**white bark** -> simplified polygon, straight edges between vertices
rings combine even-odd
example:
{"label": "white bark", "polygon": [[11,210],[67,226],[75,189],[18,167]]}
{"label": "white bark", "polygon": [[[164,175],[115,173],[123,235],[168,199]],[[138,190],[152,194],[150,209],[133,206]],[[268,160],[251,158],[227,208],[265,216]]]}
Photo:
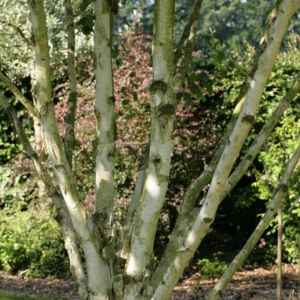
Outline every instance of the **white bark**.
{"label": "white bark", "polygon": [[68,22],[67,28],[68,40],[68,70],[69,90],[68,107],[67,112],[65,118],[65,127],[66,125],[65,134],[65,152],[70,169],[72,169],[72,162],[75,140],[75,134],[74,129],[75,117],[77,98],[76,70],[75,65],[75,27],[74,22],[73,9],[71,0],[65,0],[64,2],[65,4],[66,14]]}
{"label": "white bark", "polygon": [[[169,177],[173,127],[176,105],[173,93],[173,79],[174,69],[172,52],[173,54],[173,34],[174,0],[165,1],[159,0],[155,2],[155,20],[154,28],[155,34],[153,44],[153,82],[150,88],[151,106],[152,121],[151,128],[151,135],[148,168],[143,192],[140,200],[140,204],[134,216],[130,256],[126,271],[127,275],[133,276],[136,280],[141,281],[149,276],[153,257],[153,244],[156,231],[156,227],[161,209],[165,198]],[[133,299],[130,291],[131,287],[127,287],[127,293],[124,299]]]}
{"label": "white bark", "polygon": [[28,0],[30,12],[35,49],[36,89],[36,104],[40,117],[41,125],[44,131],[44,144],[49,155],[56,179],[62,194],[71,219],[75,229],[80,239],[85,256],[88,276],[88,287],[90,294],[90,299],[95,300],[107,299],[107,292],[110,287],[107,265],[105,261],[100,255],[93,241],[93,237],[88,228],[86,222],[86,216],[81,204],[80,204],[74,180],[64,153],[54,114],[53,104],[51,100],[51,89],[50,66],[48,39],[46,25],[46,18],[44,10],[44,4],[42,0],[37,0],[33,2]]}
{"label": "white bark", "polygon": [[107,1],[103,0],[95,0],[95,10],[94,37],[95,59],[96,95],[96,107],[95,111],[97,122],[97,137],[95,186],[96,195],[95,206],[95,211],[105,215],[105,221],[103,225],[106,228],[111,228],[112,224],[114,203],[114,181],[113,177],[115,145],[114,103],[112,65],[111,46],[112,48],[112,20],[113,16]]}

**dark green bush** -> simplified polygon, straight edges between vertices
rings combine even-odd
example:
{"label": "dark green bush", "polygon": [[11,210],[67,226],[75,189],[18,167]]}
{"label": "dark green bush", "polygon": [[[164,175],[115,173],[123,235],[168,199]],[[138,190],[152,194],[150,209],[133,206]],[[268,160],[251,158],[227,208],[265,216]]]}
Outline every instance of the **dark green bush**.
{"label": "dark green bush", "polygon": [[10,273],[15,274],[23,271],[27,276],[38,277],[54,276],[59,277],[63,277],[70,276],[68,258],[65,249],[59,226],[50,215],[45,215],[41,218],[37,216],[37,211],[30,209],[26,211],[18,211],[12,209],[4,209],[0,211],[0,263],[2,269]]}
{"label": "dark green bush", "polygon": [[205,259],[200,259],[197,261],[197,265],[200,267],[201,279],[210,279],[214,277],[218,277],[223,274],[227,267],[227,263],[225,261],[219,260],[220,259],[216,256],[215,255],[212,259],[208,259],[204,258]]}

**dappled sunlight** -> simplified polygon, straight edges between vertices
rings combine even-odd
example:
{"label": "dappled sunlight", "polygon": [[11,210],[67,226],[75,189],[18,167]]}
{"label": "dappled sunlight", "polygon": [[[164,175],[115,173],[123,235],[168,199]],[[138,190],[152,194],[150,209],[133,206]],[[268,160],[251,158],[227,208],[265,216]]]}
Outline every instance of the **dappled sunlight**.
{"label": "dappled sunlight", "polygon": [[160,187],[157,183],[157,178],[153,174],[149,174],[146,181],[146,185],[145,185],[148,192],[153,199],[154,199],[159,196],[160,191]]}

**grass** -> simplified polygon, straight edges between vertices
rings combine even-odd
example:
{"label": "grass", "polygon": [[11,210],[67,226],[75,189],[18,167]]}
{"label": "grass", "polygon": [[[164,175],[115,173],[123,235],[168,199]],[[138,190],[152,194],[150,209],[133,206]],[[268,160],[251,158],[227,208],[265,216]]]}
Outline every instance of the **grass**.
{"label": "grass", "polygon": [[34,298],[30,296],[26,295],[20,295],[9,293],[4,292],[0,293],[0,300],[67,300],[66,298],[56,297],[58,296],[48,297],[42,297]]}

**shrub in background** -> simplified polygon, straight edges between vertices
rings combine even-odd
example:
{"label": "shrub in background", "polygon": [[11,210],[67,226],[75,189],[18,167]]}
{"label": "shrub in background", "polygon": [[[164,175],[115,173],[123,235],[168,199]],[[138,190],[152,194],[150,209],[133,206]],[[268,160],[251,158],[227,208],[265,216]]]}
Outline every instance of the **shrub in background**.
{"label": "shrub in background", "polygon": [[65,277],[70,276],[69,265],[67,254],[65,250],[59,226],[53,218],[49,215],[38,216],[36,210],[30,208],[26,211],[20,211],[21,202],[19,206],[1,210],[0,213],[0,265],[2,269],[12,274],[24,272],[26,276],[39,277],[55,276],[56,277]]}

